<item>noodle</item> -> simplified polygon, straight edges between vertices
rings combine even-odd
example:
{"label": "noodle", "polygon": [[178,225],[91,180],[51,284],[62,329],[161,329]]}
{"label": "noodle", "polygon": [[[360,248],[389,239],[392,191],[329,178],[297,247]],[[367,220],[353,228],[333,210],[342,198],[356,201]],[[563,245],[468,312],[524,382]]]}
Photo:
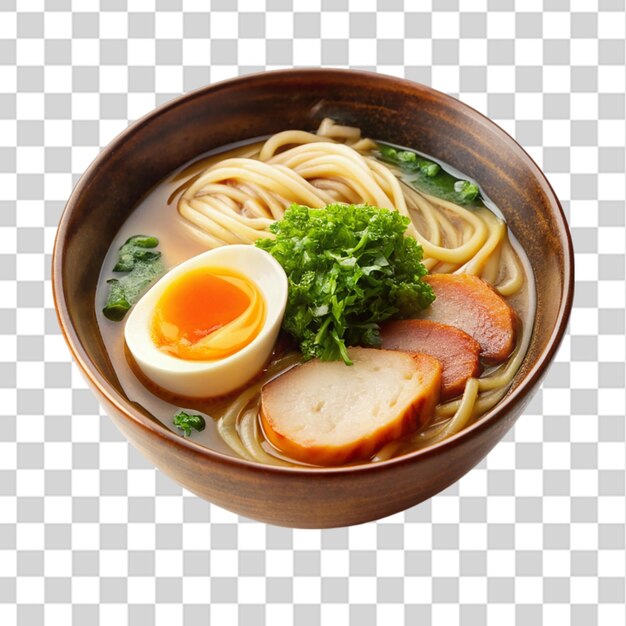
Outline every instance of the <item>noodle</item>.
{"label": "noodle", "polygon": [[[401,170],[375,159],[375,142],[362,136],[358,128],[339,125],[325,118],[315,133],[293,130],[278,133],[263,142],[249,145],[196,162],[177,176],[176,180],[186,179],[172,195],[170,201],[180,194],[177,211],[193,226],[209,248],[236,243],[254,243],[257,239],[275,236],[267,229],[293,202],[316,208],[339,202],[368,204],[396,210],[412,220],[406,232],[418,241],[424,252],[424,264],[430,272],[467,273],[483,277],[505,297],[516,294],[524,285],[524,270],[509,240],[505,222],[487,208],[467,208],[422,192],[403,180]],[[496,404],[506,394],[523,359],[530,337],[530,329],[525,327],[515,351],[507,362],[478,379],[468,379],[462,397],[438,406],[433,421],[406,441],[393,441],[382,448],[372,460],[382,461],[404,450],[420,448],[454,435]],[[289,355],[270,366],[260,380],[237,397],[218,420],[218,431],[226,443],[243,458],[269,464],[294,465],[264,450],[258,426],[261,385],[299,363],[299,355]]]}

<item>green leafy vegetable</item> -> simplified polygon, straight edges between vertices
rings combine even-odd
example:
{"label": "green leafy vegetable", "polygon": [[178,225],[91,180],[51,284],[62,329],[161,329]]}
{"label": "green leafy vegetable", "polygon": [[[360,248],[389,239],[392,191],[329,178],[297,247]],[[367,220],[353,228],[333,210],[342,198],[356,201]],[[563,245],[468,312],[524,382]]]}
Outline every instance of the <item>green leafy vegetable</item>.
{"label": "green leafy vegetable", "polygon": [[113,321],[121,321],[131,307],[131,305],[126,296],[126,292],[123,285],[118,279],[111,279],[107,281],[110,286],[106,305],[103,310],[104,315],[109,319]]}
{"label": "green leafy vegetable", "polygon": [[119,250],[117,262],[113,269],[114,272],[125,273],[123,277],[108,279],[109,291],[103,314],[112,321],[121,321],[132,305],[136,303],[153,281],[166,270],[161,259],[161,252],[152,250],[159,244],[157,237],[139,235],[129,238]]}
{"label": "green leafy vegetable", "polygon": [[477,185],[466,180],[461,180],[442,169],[439,164],[422,157],[414,152],[406,150],[400,150],[385,144],[379,144],[378,148],[381,159],[398,167],[406,173],[406,180],[419,189],[429,194],[458,204],[472,206],[482,206],[483,202]]}
{"label": "green leafy vegetable", "polygon": [[137,261],[153,261],[160,257],[161,252],[153,252],[148,249],[155,248],[159,243],[157,237],[149,236],[138,235],[130,237],[120,249],[118,255],[118,260],[112,271],[117,272],[128,272],[132,270]]}
{"label": "green leafy vegetable", "polygon": [[465,180],[458,180],[454,185],[454,190],[462,196],[466,200],[471,201],[477,198],[479,191],[478,186]]}
{"label": "green leafy vegetable", "polygon": [[405,150],[399,150],[387,145],[379,144],[379,151],[384,160],[394,163],[410,171],[418,171],[422,174],[431,178],[440,173],[441,168],[437,163],[422,157],[413,152]]}
{"label": "green leafy vegetable", "polygon": [[380,342],[378,323],[392,317],[411,317],[434,300],[434,293],[428,284],[420,279],[428,272],[421,262],[423,250],[414,239],[404,235],[410,220],[395,211],[370,206],[334,204],[318,210],[294,204],[285,213],[284,217],[269,228],[277,238],[258,240],[256,245],[272,254],[283,266],[289,279],[288,301],[282,328],[295,337],[305,358],[317,357],[323,360],[342,360],[351,365],[346,349],[347,345],[379,346]]}
{"label": "green leafy vegetable", "polygon": [[191,428],[199,432],[203,430],[206,426],[206,421],[201,415],[195,414],[189,414],[181,410],[173,418],[173,424],[178,428],[183,431],[183,436],[188,437],[191,435]]}

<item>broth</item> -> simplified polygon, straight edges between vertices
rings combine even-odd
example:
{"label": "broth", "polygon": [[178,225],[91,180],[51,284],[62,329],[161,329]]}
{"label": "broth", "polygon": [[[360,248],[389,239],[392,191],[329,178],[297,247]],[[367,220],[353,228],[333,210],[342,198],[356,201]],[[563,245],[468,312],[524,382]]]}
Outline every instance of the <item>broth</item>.
{"label": "broth", "polygon": [[[215,155],[238,148],[244,150],[260,141],[256,139],[214,150],[186,164],[168,176],[143,198],[120,229],[105,258],[96,292],[95,306],[99,328],[114,369],[129,400],[141,406],[167,428],[178,434],[178,429],[172,425],[172,417],[180,409],[205,414],[207,427],[202,431],[193,433],[192,440],[223,454],[239,457],[224,441],[217,430],[216,420],[238,393],[234,393],[221,398],[206,400],[177,397],[157,387],[142,375],[125,347],[124,336],[124,322],[112,322],[102,314],[102,308],[107,296],[108,287],[106,281],[112,274],[119,248],[130,237],[137,234],[153,235],[159,239],[159,246],[165,266],[169,269],[190,258],[206,251],[207,247],[197,230],[178,213],[173,198],[180,189],[183,176],[199,171]],[[520,317],[522,330],[518,338],[518,349],[523,357],[530,340],[535,312],[535,286],[530,264],[523,250],[509,231],[508,236],[524,274],[524,284],[518,292],[505,299]],[[414,433],[389,445],[373,460],[381,460],[421,447]],[[285,351],[290,341],[281,335],[269,366]],[[279,459],[286,458],[263,438],[262,445],[266,452]],[[503,217],[496,206],[482,193],[486,208],[499,217]],[[444,170],[470,180],[445,164],[438,162]],[[482,378],[490,374],[495,368],[485,368]],[[289,463],[300,464],[289,458]]]}

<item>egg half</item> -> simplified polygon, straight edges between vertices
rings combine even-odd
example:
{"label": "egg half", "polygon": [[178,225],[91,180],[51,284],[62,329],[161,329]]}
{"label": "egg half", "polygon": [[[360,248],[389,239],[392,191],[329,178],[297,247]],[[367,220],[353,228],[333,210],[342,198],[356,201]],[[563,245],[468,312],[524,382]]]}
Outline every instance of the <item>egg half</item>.
{"label": "egg half", "polygon": [[164,389],[178,395],[190,397],[214,397],[226,394],[243,386],[259,372],[271,355],[282,322],[287,299],[288,279],[280,264],[268,253],[249,245],[229,245],[203,253],[178,265],[157,282],[139,301],[130,313],[125,328],[125,341],[137,365],[146,377]]}

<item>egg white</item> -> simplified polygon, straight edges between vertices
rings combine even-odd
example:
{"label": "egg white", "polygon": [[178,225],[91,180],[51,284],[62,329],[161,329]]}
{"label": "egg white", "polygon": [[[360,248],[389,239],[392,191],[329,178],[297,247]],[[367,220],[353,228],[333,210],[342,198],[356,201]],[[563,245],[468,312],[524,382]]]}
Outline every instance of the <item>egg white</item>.
{"label": "egg white", "polygon": [[[259,372],[270,356],[283,320],[287,298],[288,284],[287,276],[281,266],[269,253],[249,245],[228,245],[200,254],[178,265],[161,278],[135,305],[127,320],[124,333],[126,343],[138,366],[146,377],[167,391],[183,396],[208,398],[223,395],[242,387]],[[215,267],[235,270],[256,284],[265,301],[265,322],[259,334],[247,345],[237,352],[222,359],[207,361],[184,360],[163,352],[154,344],[151,334],[151,325],[156,306],[161,296],[173,280],[190,271],[201,267]]]}

